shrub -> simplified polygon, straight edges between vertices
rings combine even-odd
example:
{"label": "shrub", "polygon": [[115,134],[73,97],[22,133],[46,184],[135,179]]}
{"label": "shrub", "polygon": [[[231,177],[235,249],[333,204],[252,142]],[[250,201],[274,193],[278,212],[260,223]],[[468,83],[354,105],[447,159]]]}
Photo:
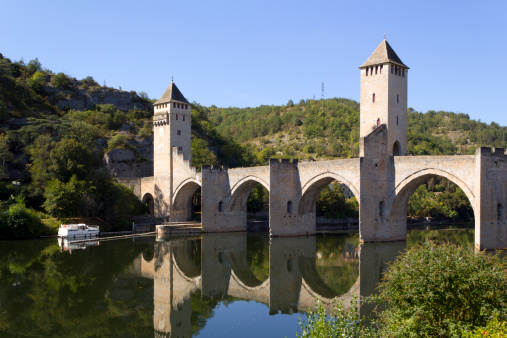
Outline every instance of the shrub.
{"label": "shrub", "polygon": [[320,337],[324,338],[331,337],[375,337],[374,332],[369,328],[363,324],[359,317],[357,306],[357,299],[353,298],[350,304],[350,310],[345,310],[341,302],[335,299],[333,306],[333,313],[328,315],[320,300],[316,300],[316,312],[307,311],[308,323],[303,322],[298,318],[301,327],[303,331],[301,336],[297,333],[297,337]]}
{"label": "shrub", "polygon": [[492,315],[497,314],[500,320],[505,320],[507,308],[507,278],[506,264],[496,255],[486,254],[482,252],[474,253],[474,249],[451,245],[436,246],[433,242],[428,242],[412,248],[389,266],[379,287],[380,295],[370,298],[378,304],[385,304],[386,308],[380,314],[380,332],[383,337],[429,336],[438,337],[460,336],[462,331],[467,331],[487,324]]}
{"label": "shrub", "polygon": [[59,73],[51,77],[51,84],[56,87],[59,88],[65,88],[69,86],[70,84],[70,79],[66,74],[62,73]]}
{"label": "shrub", "polygon": [[126,144],[125,136],[121,134],[117,134],[115,135],[109,139],[108,144],[108,149],[110,150],[118,148],[125,148]]}
{"label": "shrub", "polygon": [[9,239],[34,238],[40,236],[45,227],[40,219],[35,212],[27,208],[26,207],[23,201],[18,200],[16,204],[11,205],[7,211],[0,214],[0,238]]}
{"label": "shrub", "polygon": [[507,321],[499,321],[497,317],[495,317],[489,321],[486,327],[477,328],[473,332],[465,333],[463,336],[466,338],[479,338],[486,337],[499,338],[507,336]]}

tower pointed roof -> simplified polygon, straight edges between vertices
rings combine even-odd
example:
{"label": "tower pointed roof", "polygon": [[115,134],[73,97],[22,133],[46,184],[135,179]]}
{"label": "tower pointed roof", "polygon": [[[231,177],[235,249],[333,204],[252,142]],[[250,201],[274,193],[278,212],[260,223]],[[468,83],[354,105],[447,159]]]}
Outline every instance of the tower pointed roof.
{"label": "tower pointed roof", "polygon": [[359,67],[360,68],[385,63],[393,63],[403,67],[410,68],[404,64],[386,40],[384,39],[370,56],[364,64]]}
{"label": "tower pointed roof", "polygon": [[175,101],[190,104],[187,100],[183,95],[178,88],[174,83],[175,82],[171,82],[171,83],[162,96],[159,100],[154,103],[156,104],[160,104]]}

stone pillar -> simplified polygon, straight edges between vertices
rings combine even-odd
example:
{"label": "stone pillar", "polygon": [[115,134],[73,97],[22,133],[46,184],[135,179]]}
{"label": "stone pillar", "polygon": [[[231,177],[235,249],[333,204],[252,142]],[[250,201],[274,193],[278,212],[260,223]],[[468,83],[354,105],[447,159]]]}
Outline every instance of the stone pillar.
{"label": "stone pillar", "polygon": [[360,197],[359,201],[360,207],[360,238],[362,242],[376,242],[406,240],[406,220],[390,222],[389,218],[390,212],[389,193],[394,189],[394,165],[393,158],[388,156],[387,141],[387,127],[383,124],[378,127],[366,137],[361,138],[361,147],[364,151],[364,155],[360,160]]}
{"label": "stone pillar", "polygon": [[270,159],[270,183],[269,206],[270,232],[270,236],[293,236],[315,234],[316,229],[314,217],[312,222],[305,222],[306,218],[301,217],[298,211],[298,207],[301,196],[301,185],[298,168],[298,162],[295,158],[291,163],[289,159],[282,159],[281,162],[277,159]]}
{"label": "stone pillar", "polygon": [[476,150],[476,165],[477,181],[474,193],[476,198],[476,204],[474,209],[475,225],[475,245],[477,249],[498,249],[507,248],[507,159],[503,148],[495,148],[481,147]]}

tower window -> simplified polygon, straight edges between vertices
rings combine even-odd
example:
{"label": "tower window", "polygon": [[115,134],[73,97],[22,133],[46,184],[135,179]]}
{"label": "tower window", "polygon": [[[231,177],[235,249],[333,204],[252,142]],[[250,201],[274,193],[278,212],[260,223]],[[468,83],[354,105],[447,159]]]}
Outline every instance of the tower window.
{"label": "tower window", "polygon": [[182,151],[182,146],[178,146],[178,151]]}
{"label": "tower window", "polygon": [[395,73],[393,74],[398,75],[398,67],[395,67]]}
{"label": "tower window", "polygon": [[384,207],[384,203],[385,202],[381,201],[379,203],[379,215],[380,217],[384,217],[385,213]]}
{"label": "tower window", "polygon": [[375,102],[375,93],[373,93],[372,98],[372,102]]}
{"label": "tower window", "polygon": [[368,68],[366,68],[366,76],[368,76]]}
{"label": "tower window", "polygon": [[177,135],[181,135],[181,130],[177,130]]}
{"label": "tower window", "polygon": [[173,103],[173,108],[176,108],[176,103]]}
{"label": "tower window", "polygon": [[397,126],[399,123],[399,116],[397,116]]}
{"label": "tower window", "polygon": [[188,105],[185,105],[185,109],[188,110]]}
{"label": "tower window", "polygon": [[177,107],[178,108],[180,108],[180,104],[178,102]]}
{"label": "tower window", "polygon": [[402,73],[402,77],[405,77],[405,71],[403,68]]}
{"label": "tower window", "polygon": [[390,65],[391,70],[391,74],[395,73],[394,72],[394,69],[393,65]]}
{"label": "tower window", "polygon": [[218,210],[219,212],[223,212],[223,203],[221,200],[218,205]]}
{"label": "tower window", "polygon": [[375,69],[375,74],[379,73],[378,72],[378,66],[376,66]]}
{"label": "tower window", "polygon": [[399,94],[397,94],[397,103],[399,103]]}
{"label": "tower window", "polygon": [[381,120],[379,117],[377,120],[377,127],[381,125]]}
{"label": "tower window", "polygon": [[380,65],[380,74],[382,74],[383,65]]}
{"label": "tower window", "polygon": [[183,115],[183,121],[185,121],[185,115]]}
{"label": "tower window", "polygon": [[178,114],[175,115],[175,120],[178,120]]}

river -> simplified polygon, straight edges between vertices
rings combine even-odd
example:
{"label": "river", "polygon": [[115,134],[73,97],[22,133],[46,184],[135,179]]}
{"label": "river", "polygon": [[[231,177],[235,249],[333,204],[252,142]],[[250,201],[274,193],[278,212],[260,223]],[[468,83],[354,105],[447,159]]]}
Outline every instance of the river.
{"label": "river", "polygon": [[[330,233],[318,236],[283,238],[269,238],[266,233],[245,233],[207,234],[200,236],[156,238],[148,237],[82,244],[59,245],[57,239],[14,241],[0,241],[0,336],[46,336],[85,337],[90,336],[185,337],[293,337],[301,331],[297,318],[305,319],[304,311],[314,307],[316,298],[321,300],[327,308],[331,308],[333,297],[339,297],[347,306],[354,295],[363,297],[375,292],[375,287],[387,265],[400,251],[429,239],[473,247],[474,229],[434,228],[427,230],[410,230],[406,242],[366,244],[360,245],[357,233]],[[372,306],[362,306],[361,315],[372,316]]]}

